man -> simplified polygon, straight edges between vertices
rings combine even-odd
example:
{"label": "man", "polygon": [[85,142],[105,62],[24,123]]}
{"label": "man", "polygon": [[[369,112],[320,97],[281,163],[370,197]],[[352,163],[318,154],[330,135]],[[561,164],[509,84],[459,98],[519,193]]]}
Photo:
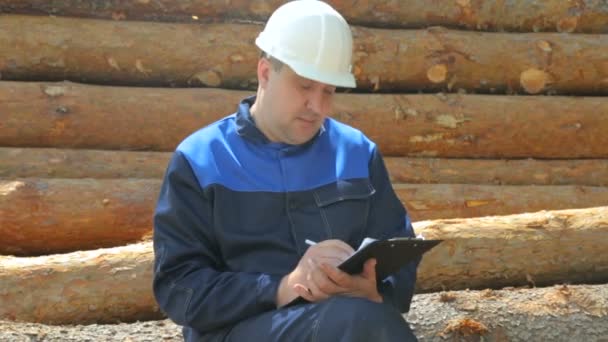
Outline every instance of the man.
{"label": "man", "polygon": [[[274,12],[256,42],[263,52],[257,66],[258,95],[242,100],[236,113],[196,132],[179,144],[168,167],[155,214],[154,247],[155,255],[154,292],[161,308],[173,320],[184,327],[185,341],[411,341],[416,339],[400,313],[408,310],[414,290],[416,263],[377,283],[374,259],[368,260],[361,274],[349,275],[335,267],[349,257],[366,236],[379,239],[414,235],[408,215],[392,189],[382,158],[376,146],[360,132],[329,118],[336,87],[356,87],[351,73],[352,37],[347,23],[334,9],[320,1],[302,0],[287,3]],[[306,304],[286,305],[299,296],[307,300]],[[307,240],[319,242],[310,247]]]}

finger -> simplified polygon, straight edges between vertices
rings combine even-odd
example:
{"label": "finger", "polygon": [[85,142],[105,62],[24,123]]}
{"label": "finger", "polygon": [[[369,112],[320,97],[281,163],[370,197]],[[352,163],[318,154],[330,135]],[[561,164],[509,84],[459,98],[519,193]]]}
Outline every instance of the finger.
{"label": "finger", "polygon": [[305,272],[305,273],[303,277],[305,281],[305,284],[307,287],[312,280],[312,274],[319,271],[319,267],[318,263],[315,258],[309,257],[311,258],[306,258],[304,261],[306,265]]}
{"label": "finger", "polygon": [[362,271],[361,275],[363,278],[376,280],[376,267],[377,261],[375,258],[371,258],[364,263],[363,271]]}
{"label": "finger", "polygon": [[326,248],[321,248],[314,251],[307,252],[308,256],[319,260],[323,259],[332,264],[338,265],[339,264],[350,257],[352,254],[346,252],[342,250],[326,246]]}
{"label": "finger", "polygon": [[340,243],[336,243],[334,249],[339,255],[349,257],[355,252],[353,248],[349,245],[342,241],[337,241]]}
{"label": "finger", "polygon": [[310,301],[317,302],[326,299],[330,297],[331,293],[326,292],[322,289],[318,287],[316,283],[314,281],[310,283],[309,284],[309,290],[311,297],[312,295],[312,300]]}
{"label": "finger", "polygon": [[341,286],[333,281],[333,280],[329,278],[323,269],[319,269],[318,271],[311,274],[312,278],[312,283],[310,283],[314,285],[313,289],[317,288],[324,293],[330,295],[340,294],[348,291],[348,289]]}
{"label": "finger", "polygon": [[330,294],[334,293],[329,280],[325,277],[317,262],[312,258],[310,258],[306,260],[309,265],[309,270],[306,275],[305,279],[306,281],[305,285],[302,285],[303,289],[301,290],[306,290],[313,299],[318,300],[328,298]]}
{"label": "finger", "polygon": [[331,239],[333,240],[327,240],[323,241],[316,245],[317,246],[324,249],[326,248],[334,251],[338,251],[345,255],[351,255],[354,253],[354,249],[349,245],[343,241],[335,239]]}
{"label": "finger", "polygon": [[324,273],[326,277],[338,286],[345,289],[349,289],[352,288],[352,277],[347,273],[342,271],[335,267],[325,263],[321,264],[321,268]]}
{"label": "finger", "polygon": [[339,258],[335,257],[328,258],[326,257],[320,257],[314,258],[315,265],[314,268],[312,266],[311,269],[320,269],[322,264],[326,264],[330,265],[334,267],[338,267],[341,264],[348,258],[344,256]]}
{"label": "finger", "polygon": [[337,260],[338,259],[324,258],[319,258],[321,259],[313,258],[309,258],[307,261],[309,269],[308,280],[310,277],[310,273],[317,272],[325,273],[326,272],[322,269],[324,265],[328,266],[332,268],[336,268],[334,264]]}
{"label": "finger", "polygon": [[293,288],[296,293],[301,297],[309,301],[314,301],[314,297],[311,290],[307,287],[301,284],[295,284]]}

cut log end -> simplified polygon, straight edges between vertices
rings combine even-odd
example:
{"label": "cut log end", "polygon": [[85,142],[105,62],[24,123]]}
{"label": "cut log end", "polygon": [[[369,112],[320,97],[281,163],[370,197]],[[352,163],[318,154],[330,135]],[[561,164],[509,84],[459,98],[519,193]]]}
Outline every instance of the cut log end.
{"label": "cut log end", "polygon": [[447,76],[447,66],[444,64],[438,64],[433,66],[427,70],[427,77],[431,82],[436,83],[441,83],[445,81]]}
{"label": "cut log end", "polygon": [[575,31],[578,25],[578,17],[569,17],[561,19],[557,22],[556,27],[556,28],[558,32],[567,33],[571,33]]}
{"label": "cut log end", "polygon": [[482,323],[473,319],[469,318],[457,318],[447,322],[445,329],[441,332],[439,334],[442,338],[446,338],[453,335],[462,336],[480,336],[488,334],[488,328]]}
{"label": "cut log end", "polygon": [[552,52],[552,48],[550,43],[549,42],[544,40],[541,40],[537,42],[537,47],[542,51],[548,53]]}
{"label": "cut log end", "polygon": [[202,71],[195,74],[189,79],[189,85],[201,85],[211,87],[218,87],[222,84],[222,80],[221,76],[218,72],[211,70],[207,71]]}
{"label": "cut log end", "polygon": [[520,74],[520,84],[528,93],[532,94],[536,94],[544,90],[548,83],[550,83],[551,77],[549,74],[544,71],[535,68],[531,68],[526,70]]}

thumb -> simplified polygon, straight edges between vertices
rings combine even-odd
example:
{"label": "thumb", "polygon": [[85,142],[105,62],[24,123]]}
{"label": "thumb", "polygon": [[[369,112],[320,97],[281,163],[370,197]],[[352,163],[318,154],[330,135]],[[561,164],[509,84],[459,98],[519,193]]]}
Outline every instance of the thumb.
{"label": "thumb", "polygon": [[377,260],[374,258],[367,260],[364,265],[362,276],[367,279],[375,279],[376,277],[376,268]]}

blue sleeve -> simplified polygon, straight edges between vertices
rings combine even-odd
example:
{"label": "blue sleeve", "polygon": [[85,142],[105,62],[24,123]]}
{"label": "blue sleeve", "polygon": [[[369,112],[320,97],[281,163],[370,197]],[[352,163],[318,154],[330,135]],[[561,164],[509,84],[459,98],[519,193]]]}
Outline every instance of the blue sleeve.
{"label": "blue sleeve", "polygon": [[160,193],[154,217],[154,248],[155,258],[154,267],[153,290],[161,309],[174,321],[178,324],[191,327],[201,332],[211,331],[237,322],[260,313],[276,308],[275,300],[280,277],[273,275],[253,273],[226,272],[217,243],[213,233],[213,207],[212,190],[207,193],[201,189],[187,159],[178,151],[174,155],[168,167]]}
{"label": "blue sleeve", "polygon": [[[382,156],[378,151],[374,150],[370,164],[370,172],[371,182],[376,190],[372,199],[368,224],[369,236],[385,239],[396,237],[416,237],[408,214],[393,189]],[[397,273],[387,278],[378,286],[385,303],[392,305],[401,312],[408,312],[414,291],[416,279],[416,271],[420,259],[407,265]]]}

